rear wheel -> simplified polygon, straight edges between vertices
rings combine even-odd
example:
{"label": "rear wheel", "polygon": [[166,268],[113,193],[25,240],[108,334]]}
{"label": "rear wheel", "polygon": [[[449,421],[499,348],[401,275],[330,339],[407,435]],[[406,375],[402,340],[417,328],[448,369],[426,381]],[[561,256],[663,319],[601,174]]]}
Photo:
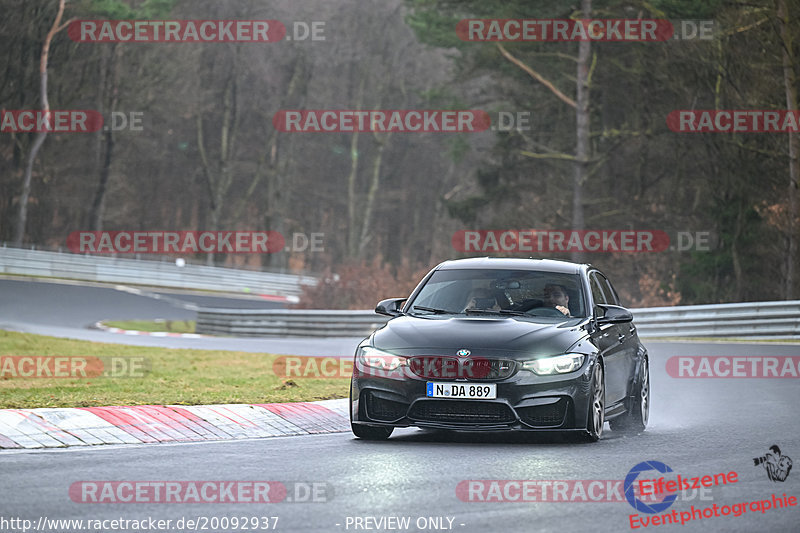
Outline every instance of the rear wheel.
{"label": "rear wheel", "polygon": [[393,431],[394,427],[381,427],[369,426],[358,424],[351,424],[351,429],[355,436],[361,439],[368,440],[387,440]]}
{"label": "rear wheel", "polygon": [[645,430],[649,419],[650,395],[649,364],[647,359],[645,359],[641,370],[639,379],[634,389],[634,393],[629,402],[628,412],[610,422],[611,429],[619,432],[630,434],[638,434]]}
{"label": "rear wheel", "polygon": [[602,435],[604,422],[605,400],[604,373],[601,363],[598,360],[595,365],[591,388],[589,411],[587,423],[586,434],[587,440],[594,442],[600,439]]}

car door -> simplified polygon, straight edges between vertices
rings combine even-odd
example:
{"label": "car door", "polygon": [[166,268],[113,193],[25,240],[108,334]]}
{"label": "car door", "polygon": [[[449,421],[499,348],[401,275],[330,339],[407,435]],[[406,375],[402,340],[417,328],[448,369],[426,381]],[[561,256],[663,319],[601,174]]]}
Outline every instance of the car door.
{"label": "car door", "polygon": [[[634,375],[638,354],[639,344],[635,326],[633,322],[628,323],[622,323],[617,325],[619,337],[621,340],[625,363],[625,375],[628,386],[632,385],[632,379]],[[600,279],[604,284],[604,292],[610,304],[621,305],[619,297],[611,282],[601,272],[597,272]]]}
{"label": "car door", "polygon": [[[620,339],[621,331],[618,324],[603,324],[595,336],[605,364],[606,382],[606,407],[611,407],[625,399],[627,385],[627,371],[628,365],[623,343]],[[607,288],[603,288],[605,284],[597,271],[592,271],[589,275],[590,287],[594,304],[610,304],[605,294]],[[597,308],[593,312],[598,313]]]}

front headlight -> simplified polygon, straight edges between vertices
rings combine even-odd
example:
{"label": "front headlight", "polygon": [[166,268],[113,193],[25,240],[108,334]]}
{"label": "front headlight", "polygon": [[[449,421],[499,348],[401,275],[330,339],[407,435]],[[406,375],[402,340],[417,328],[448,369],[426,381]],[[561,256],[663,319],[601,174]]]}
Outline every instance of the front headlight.
{"label": "front headlight", "polygon": [[406,357],[397,356],[393,354],[367,346],[359,348],[358,355],[358,362],[367,367],[387,371],[395,370],[400,367],[409,365]]}
{"label": "front headlight", "polygon": [[580,368],[584,361],[586,355],[580,354],[565,354],[557,356],[542,358],[522,363],[523,368],[531,371],[539,375],[545,375],[562,374],[572,372]]}

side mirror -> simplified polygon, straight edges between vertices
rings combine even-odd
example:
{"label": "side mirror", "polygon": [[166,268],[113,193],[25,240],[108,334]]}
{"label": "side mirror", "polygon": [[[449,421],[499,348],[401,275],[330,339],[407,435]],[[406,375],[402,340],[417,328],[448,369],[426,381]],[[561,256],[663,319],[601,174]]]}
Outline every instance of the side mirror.
{"label": "side mirror", "polygon": [[375,313],[393,317],[402,315],[400,309],[401,305],[407,298],[391,298],[380,301],[375,308]]}
{"label": "side mirror", "polygon": [[595,315],[598,326],[599,325],[618,323],[625,323],[633,321],[633,314],[626,308],[619,306],[607,304],[597,304],[595,307]]}

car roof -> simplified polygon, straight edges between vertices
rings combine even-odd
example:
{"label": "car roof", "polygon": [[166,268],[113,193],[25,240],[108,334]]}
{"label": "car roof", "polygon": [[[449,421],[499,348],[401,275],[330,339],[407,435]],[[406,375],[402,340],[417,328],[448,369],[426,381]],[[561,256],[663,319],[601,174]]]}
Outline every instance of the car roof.
{"label": "car roof", "polygon": [[482,269],[523,270],[541,271],[573,274],[577,274],[591,265],[581,264],[558,260],[544,259],[518,258],[480,257],[482,258],[470,258],[445,261],[436,267],[436,270]]}

